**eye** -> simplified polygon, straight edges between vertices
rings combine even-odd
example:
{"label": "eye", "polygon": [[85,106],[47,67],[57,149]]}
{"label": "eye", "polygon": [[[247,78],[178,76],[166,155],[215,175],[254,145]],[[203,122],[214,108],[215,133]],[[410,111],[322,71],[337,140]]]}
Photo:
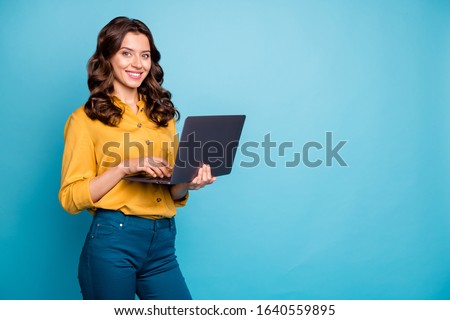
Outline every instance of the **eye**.
{"label": "eye", "polygon": [[127,51],[123,51],[122,54],[122,55],[127,57],[131,56],[131,53]]}
{"label": "eye", "polygon": [[146,59],[150,58],[150,54],[146,53],[141,55],[143,56],[142,57]]}

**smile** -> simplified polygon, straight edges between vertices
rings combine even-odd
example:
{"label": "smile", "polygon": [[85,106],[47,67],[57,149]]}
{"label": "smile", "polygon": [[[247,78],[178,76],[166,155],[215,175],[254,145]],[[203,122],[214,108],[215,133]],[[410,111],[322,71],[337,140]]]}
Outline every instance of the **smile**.
{"label": "smile", "polygon": [[142,72],[134,72],[126,71],[126,72],[131,78],[136,79],[140,79],[142,74]]}

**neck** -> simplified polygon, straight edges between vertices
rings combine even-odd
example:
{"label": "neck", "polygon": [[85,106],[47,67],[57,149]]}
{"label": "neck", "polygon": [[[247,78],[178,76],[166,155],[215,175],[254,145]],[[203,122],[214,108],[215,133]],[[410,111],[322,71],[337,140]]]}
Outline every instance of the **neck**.
{"label": "neck", "polygon": [[139,95],[137,89],[123,90],[114,90],[113,95],[117,96],[121,101],[131,106],[132,106],[136,105],[139,100]]}

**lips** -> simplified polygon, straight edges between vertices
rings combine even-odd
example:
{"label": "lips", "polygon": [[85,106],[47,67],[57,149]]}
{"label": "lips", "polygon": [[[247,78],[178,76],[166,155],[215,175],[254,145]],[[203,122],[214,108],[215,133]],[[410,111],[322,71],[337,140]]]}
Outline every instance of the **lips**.
{"label": "lips", "polygon": [[140,79],[143,73],[141,72],[136,72],[126,71],[126,72],[130,78],[135,79]]}

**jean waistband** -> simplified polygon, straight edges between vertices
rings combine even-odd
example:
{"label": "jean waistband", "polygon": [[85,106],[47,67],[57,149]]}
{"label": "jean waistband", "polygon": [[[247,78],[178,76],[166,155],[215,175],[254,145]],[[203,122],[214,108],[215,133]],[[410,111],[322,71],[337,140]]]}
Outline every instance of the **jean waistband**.
{"label": "jean waistband", "polygon": [[172,228],[175,222],[173,217],[171,218],[165,218],[154,220],[149,219],[138,216],[130,215],[126,215],[119,210],[114,210],[104,209],[98,208],[94,215],[94,219],[99,218],[106,218],[119,224],[126,225],[130,225],[142,228],[154,230],[166,228]]}

